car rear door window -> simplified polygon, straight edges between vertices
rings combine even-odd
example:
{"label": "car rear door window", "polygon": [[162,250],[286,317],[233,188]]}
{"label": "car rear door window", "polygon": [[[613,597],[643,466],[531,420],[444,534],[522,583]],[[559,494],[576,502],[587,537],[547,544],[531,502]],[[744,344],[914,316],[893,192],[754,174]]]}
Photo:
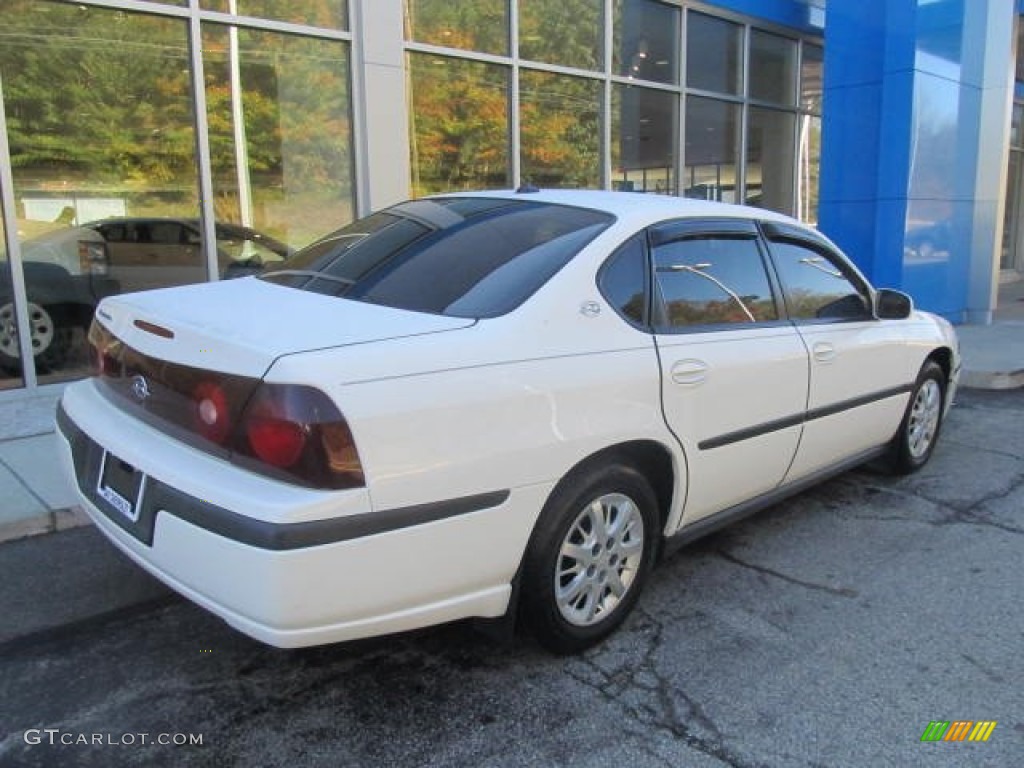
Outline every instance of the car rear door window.
{"label": "car rear door window", "polygon": [[871,319],[871,303],[866,290],[839,259],[825,249],[789,240],[773,240],[769,246],[782,284],[789,316],[796,321],[834,322]]}
{"label": "car rear door window", "polygon": [[690,330],[705,326],[731,326],[777,321],[779,317],[770,282],[756,237],[749,236],[709,235],[704,237],[698,234],[654,246],[653,253],[656,283],[659,293],[657,325],[661,331]]}

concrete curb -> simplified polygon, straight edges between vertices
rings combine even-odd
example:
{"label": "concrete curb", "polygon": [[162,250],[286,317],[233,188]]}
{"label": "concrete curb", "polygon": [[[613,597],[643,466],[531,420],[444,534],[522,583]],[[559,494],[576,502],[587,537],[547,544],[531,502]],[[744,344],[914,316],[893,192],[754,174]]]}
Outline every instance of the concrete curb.
{"label": "concrete curb", "polygon": [[67,530],[93,524],[87,514],[79,507],[71,507],[62,509],[50,510],[31,516],[7,522],[0,523],[0,544],[33,536]]}
{"label": "concrete curb", "polygon": [[1006,390],[1024,387],[1024,369],[1013,371],[1003,372],[981,371],[964,371],[961,376],[960,386],[973,389],[990,390]]}

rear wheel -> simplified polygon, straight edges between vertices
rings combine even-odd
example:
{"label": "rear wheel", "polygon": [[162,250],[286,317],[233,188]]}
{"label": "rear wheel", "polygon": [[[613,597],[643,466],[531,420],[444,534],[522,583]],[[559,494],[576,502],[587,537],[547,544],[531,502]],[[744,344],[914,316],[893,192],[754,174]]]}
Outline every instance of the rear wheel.
{"label": "rear wheel", "polygon": [[941,429],[946,387],[946,377],[941,367],[930,359],[923,366],[918,376],[903,420],[890,448],[890,463],[894,470],[901,474],[908,474],[916,471],[925,465],[932,455]]}
{"label": "rear wheel", "polygon": [[658,535],[656,498],[647,480],[633,468],[616,464],[597,468],[561,484],[546,504],[524,561],[522,592],[524,617],[540,643],[556,653],[575,653],[597,643],[619,626],[635,604],[652,564]]}
{"label": "rear wheel", "polygon": [[[30,341],[37,369],[42,373],[59,367],[66,361],[72,342],[73,327],[63,321],[62,316],[50,308],[29,301],[27,308],[29,317]],[[14,304],[8,303],[0,307],[0,365],[10,370],[20,369],[20,353]]]}

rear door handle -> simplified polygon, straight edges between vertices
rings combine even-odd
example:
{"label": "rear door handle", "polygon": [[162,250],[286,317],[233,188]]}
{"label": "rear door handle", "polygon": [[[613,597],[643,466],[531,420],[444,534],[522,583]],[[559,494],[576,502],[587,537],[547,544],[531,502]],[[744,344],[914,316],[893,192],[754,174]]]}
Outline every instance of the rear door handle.
{"label": "rear door handle", "polygon": [[831,343],[823,342],[819,342],[814,344],[812,352],[816,361],[823,363],[830,363],[838,356],[835,348]]}
{"label": "rear door handle", "polygon": [[686,359],[675,362],[672,366],[670,374],[674,383],[686,386],[693,386],[701,384],[706,380],[709,369],[709,367],[704,361],[693,359]]}

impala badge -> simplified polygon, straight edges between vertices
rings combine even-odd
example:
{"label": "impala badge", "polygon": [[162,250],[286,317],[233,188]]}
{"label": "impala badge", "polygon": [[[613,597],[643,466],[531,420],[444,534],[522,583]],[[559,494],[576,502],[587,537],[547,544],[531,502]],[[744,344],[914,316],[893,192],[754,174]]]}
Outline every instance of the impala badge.
{"label": "impala badge", "polygon": [[581,304],[580,309],[581,314],[587,317],[595,317],[599,315],[601,311],[601,308],[599,303],[595,301],[586,301]]}
{"label": "impala badge", "polygon": [[141,375],[137,375],[132,378],[131,388],[132,394],[142,403],[152,395],[147,381],[145,377]]}

